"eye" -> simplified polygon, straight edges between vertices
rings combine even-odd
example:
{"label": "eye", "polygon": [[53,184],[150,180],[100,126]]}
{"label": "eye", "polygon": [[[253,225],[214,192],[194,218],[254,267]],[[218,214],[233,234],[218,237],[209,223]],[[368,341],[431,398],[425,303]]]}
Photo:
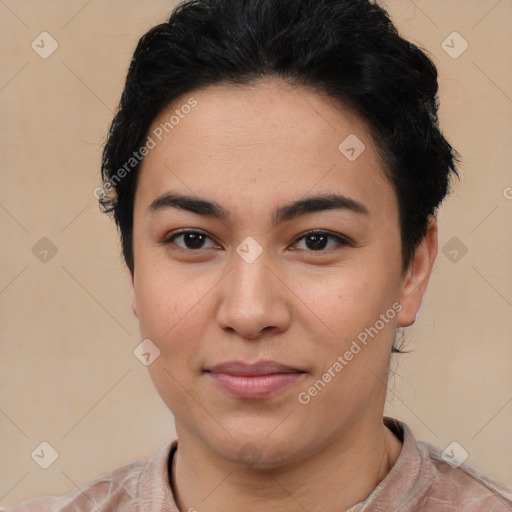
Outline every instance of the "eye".
{"label": "eye", "polygon": [[[307,252],[326,252],[325,249],[330,249],[337,246],[348,246],[353,244],[346,238],[326,231],[312,230],[302,235],[295,241],[294,245],[304,242]],[[180,248],[186,250],[196,251],[209,248],[205,244],[205,240],[213,240],[206,233],[196,230],[187,229],[171,233],[161,242],[165,244],[175,243]],[[212,241],[210,247],[216,248],[220,247]],[[174,242],[180,239],[182,240],[182,244]],[[329,240],[334,243],[329,244]]]}
{"label": "eye", "polygon": [[[187,250],[199,250],[209,248],[203,246],[206,239],[212,239],[207,235],[201,231],[193,230],[180,230],[182,231],[171,233],[165,238],[162,243],[164,244],[175,243],[174,241],[181,238],[183,242],[183,246],[177,243],[175,244],[182,249]],[[211,247],[218,247],[215,243]]]}
{"label": "eye", "polygon": [[[309,250],[309,252],[327,252],[323,249],[339,246],[347,246],[352,245],[350,241],[344,237],[324,231],[320,231],[309,231],[296,240],[295,245],[304,240],[305,245]],[[329,239],[333,240],[335,242],[328,247],[327,248]]]}

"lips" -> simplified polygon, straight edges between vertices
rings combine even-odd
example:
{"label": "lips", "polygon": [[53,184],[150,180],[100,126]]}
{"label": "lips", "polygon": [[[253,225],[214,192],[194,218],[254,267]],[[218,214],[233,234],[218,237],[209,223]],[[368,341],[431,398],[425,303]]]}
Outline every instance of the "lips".
{"label": "lips", "polygon": [[302,378],[305,372],[299,369],[273,361],[262,361],[254,364],[250,364],[239,361],[231,361],[216,365],[205,371],[207,376],[211,378],[220,389],[235,397],[242,399],[262,399],[267,398],[281,391],[295,383]]}
{"label": "lips", "polygon": [[288,373],[301,372],[301,370],[272,361],[264,361],[252,364],[234,361],[230,362],[222,363],[213,367],[207,371],[214,373],[225,373],[233,375],[248,376],[255,376],[268,375],[280,373]]}

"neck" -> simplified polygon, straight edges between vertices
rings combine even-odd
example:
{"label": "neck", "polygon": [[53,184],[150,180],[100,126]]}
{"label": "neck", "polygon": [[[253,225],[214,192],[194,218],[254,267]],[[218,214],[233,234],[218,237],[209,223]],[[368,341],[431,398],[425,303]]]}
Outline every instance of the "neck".
{"label": "neck", "polygon": [[233,512],[238,510],[289,512],[312,510],[320,512],[332,512],[347,509],[366,498],[391,469],[400,453],[402,443],[382,424],[382,417],[373,423],[362,425],[357,423],[339,437],[311,456],[296,463],[271,469],[257,469],[244,467],[221,458],[185,430],[180,432],[177,425],[179,444],[172,463],[172,483],[177,504],[181,511],[198,510],[208,512]]}

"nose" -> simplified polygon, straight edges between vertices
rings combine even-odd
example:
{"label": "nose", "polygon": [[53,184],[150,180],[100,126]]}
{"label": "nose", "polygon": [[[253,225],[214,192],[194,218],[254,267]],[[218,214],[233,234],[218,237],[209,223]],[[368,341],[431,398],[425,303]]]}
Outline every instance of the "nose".
{"label": "nose", "polygon": [[217,312],[217,323],[225,330],[234,331],[246,339],[255,340],[272,333],[278,333],[286,331],[290,325],[291,318],[287,301],[291,292],[283,283],[283,277],[279,276],[279,271],[271,268],[267,259],[262,255],[250,264],[235,254],[232,269],[222,281],[221,296],[221,303]]}

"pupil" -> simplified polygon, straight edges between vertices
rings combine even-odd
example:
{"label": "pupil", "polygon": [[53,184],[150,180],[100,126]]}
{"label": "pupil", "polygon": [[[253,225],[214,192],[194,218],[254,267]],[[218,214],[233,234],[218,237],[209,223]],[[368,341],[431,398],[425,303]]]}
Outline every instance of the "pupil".
{"label": "pupil", "polygon": [[[327,237],[324,235],[310,235],[306,240],[307,247],[311,249],[311,248],[315,249],[324,248]],[[311,246],[310,246],[307,241],[313,241],[313,245]]]}
{"label": "pupil", "polygon": [[186,244],[188,248],[201,248],[202,242],[203,242],[202,238],[203,236],[202,234],[192,233],[189,233],[185,234],[185,244]]}

